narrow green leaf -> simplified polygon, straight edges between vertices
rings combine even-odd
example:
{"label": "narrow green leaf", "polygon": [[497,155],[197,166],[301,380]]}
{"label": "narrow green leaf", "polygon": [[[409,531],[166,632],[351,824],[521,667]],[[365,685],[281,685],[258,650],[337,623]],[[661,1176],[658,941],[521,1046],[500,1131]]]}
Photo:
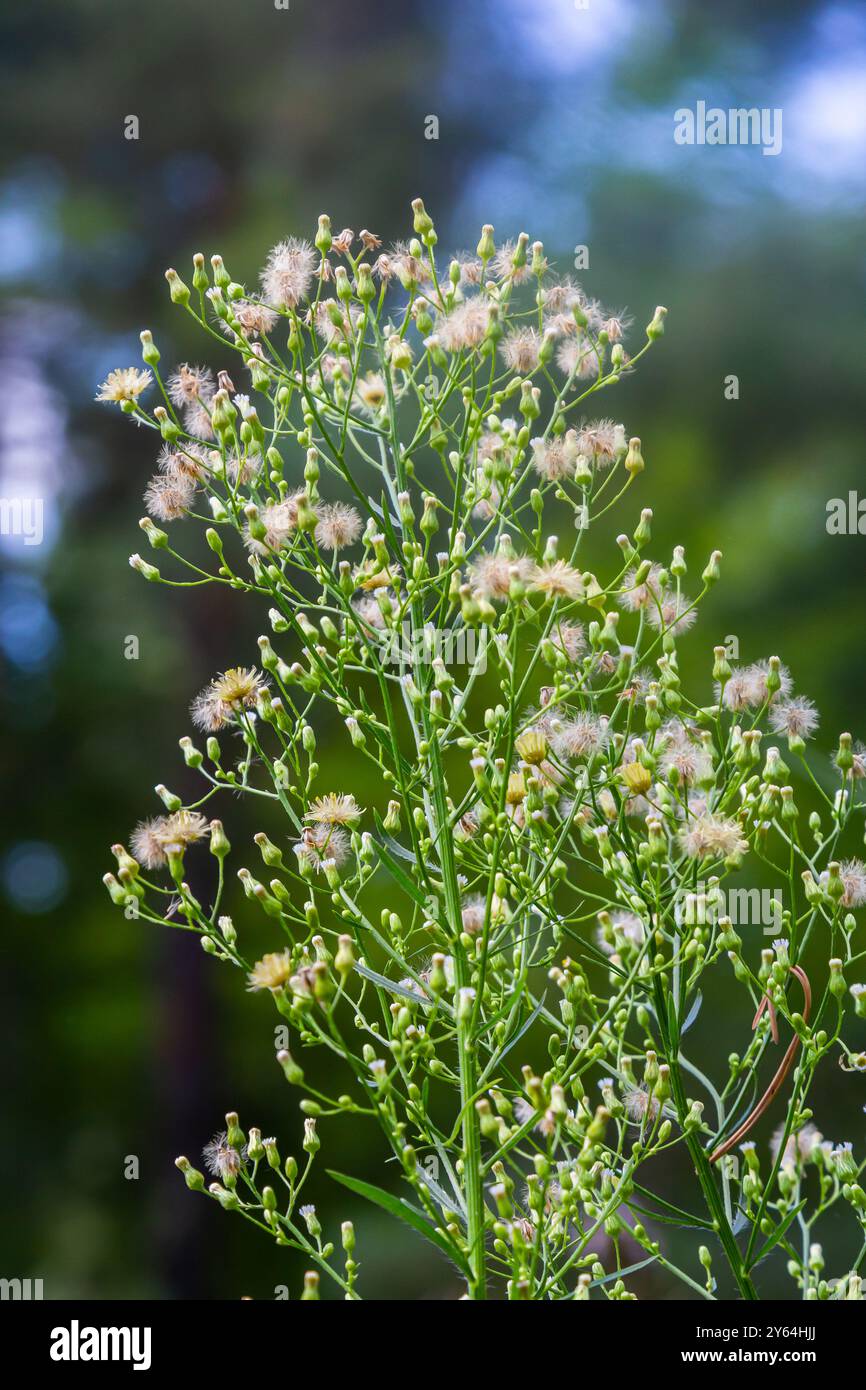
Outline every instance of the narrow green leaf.
{"label": "narrow green leaf", "polygon": [[[437,1001],[388,978],[373,970],[364,964],[356,961],[354,968],[356,973],[395,996],[404,998],[429,1010],[433,1008]],[[453,1008],[445,1001],[439,999],[438,1004],[439,1010],[453,1016]]]}
{"label": "narrow green leaf", "polygon": [[[661,1207],[664,1211],[673,1215],[666,1217],[659,1212],[640,1208],[641,1211],[655,1219],[667,1221],[671,1224],[679,1224],[671,1218],[678,1217],[681,1225],[713,1230],[712,1222],[699,1216],[693,1214],[665,1200],[639,1183],[635,1182],[635,1190]],[[637,1203],[631,1203],[637,1209]]]}
{"label": "narrow green leaf", "polygon": [[755,1258],[751,1267],[755,1266],[762,1262],[778,1242],[782,1239],[788,1228],[805,1206],[808,1199],[804,1197],[801,1202],[789,1212],[781,1224],[768,1239]]}
{"label": "narrow green leaf", "polygon": [[373,1185],[332,1170],[327,1170],[330,1177],[358,1195],[363,1197],[404,1222],[432,1243],[454,1263],[466,1278],[471,1278],[471,1272],[463,1254],[453,1248],[443,1236],[413,1207],[404,1200]]}
{"label": "narrow green leaf", "polygon": [[622,1269],[617,1269],[601,1278],[592,1281],[590,1287],[595,1288],[624,1277],[639,1270],[656,1261],[657,1255],[652,1255],[647,1258]]}
{"label": "narrow green leaf", "polygon": [[[405,893],[427,912],[429,907],[429,900],[405,872],[382,840],[377,840],[376,847],[380,860],[391,876],[401,889]],[[380,821],[380,817],[376,814],[375,819],[380,834],[384,834]]]}

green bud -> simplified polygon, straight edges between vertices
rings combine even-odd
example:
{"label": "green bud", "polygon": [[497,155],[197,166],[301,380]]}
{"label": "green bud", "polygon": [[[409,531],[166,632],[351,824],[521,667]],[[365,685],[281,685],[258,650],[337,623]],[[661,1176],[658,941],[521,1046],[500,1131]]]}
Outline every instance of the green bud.
{"label": "green bud", "polygon": [[644,470],[645,466],[645,462],[641,452],[641,439],[635,436],[629,439],[627,452],[625,460],[625,467],[627,471],[631,476],[635,476]]}
{"label": "green bud", "polygon": [[646,329],[646,336],[651,342],[663,336],[665,330],[664,325],[664,321],[668,311],[664,306],[657,306],[652,320]]}
{"label": "green bud", "polygon": [[203,1191],[205,1188],[205,1179],[202,1173],[193,1167],[185,1156],[179,1156],[175,1161],[175,1166],[183,1173],[187,1187],[195,1191]]}
{"label": "green bud", "polygon": [[829,961],[830,976],[828,984],[828,988],[835,998],[840,999],[846,994],[847,988],[843,973],[843,963],[841,959],[835,958]]}
{"label": "green bud", "polygon": [[230,844],[227,838],[221,820],[215,819],[210,822],[210,852],[219,859],[224,859],[230,851]]}
{"label": "green bud", "polygon": [[722,556],[722,551],[714,550],[711,555],[707,565],[702,575],[703,582],[708,585],[716,582],[720,577],[720,563]]}
{"label": "green bud", "polygon": [[482,229],[481,237],[476,249],[478,257],[485,263],[490,260],[495,253],[495,243],[493,237],[494,229],[492,225],[486,224]]}
{"label": "green bud", "polygon": [[318,220],[318,228],[315,240],[315,245],[323,258],[327,256],[333,242],[330,217],[326,214],[320,214]]}
{"label": "green bud", "polygon": [[160,580],[160,571],[154,566],[144,561],[140,555],[136,553],[129,557],[129,565],[143,576],[147,580],[151,582],[155,582]]}
{"label": "green bud", "polygon": [[165,271],[165,277],[169,285],[170,291],[170,295],[172,302],[185,306],[189,303],[190,295],[190,290],[180,278],[174,269],[170,268]]}
{"label": "green bud", "polygon": [[149,517],[145,517],[139,520],[139,525],[146,535],[152,548],[157,549],[165,548],[168,544],[169,537],[167,533],[156,527],[153,521]]}

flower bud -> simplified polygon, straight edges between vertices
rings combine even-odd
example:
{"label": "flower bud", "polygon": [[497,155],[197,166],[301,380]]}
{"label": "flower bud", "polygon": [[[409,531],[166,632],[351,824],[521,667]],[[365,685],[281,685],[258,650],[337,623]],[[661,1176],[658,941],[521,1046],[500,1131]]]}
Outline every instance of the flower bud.
{"label": "flower bud", "polygon": [[215,819],[210,822],[210,852],[219,859],[224,859],[230,851],[230,844],[227,838],[221,820]]}
{"label": "flower bud", "polygon": [[702,574],[702,580],[707,585],[714,583],[720,578],[720,563],[722,556],[722,552],[718,550],[714,550],[711,555],[707,565]]}
{"label": "flower bud", "polygon": [[323,258],[327,256],[332,244],[332,234],[330,217],[326,214],[320,214],[318,220],[318,228],[314,243]]}
{"label": "flower bud", "polygon": [[668,311],[666,307],[662,306],[657,306],[652,320],[646,329],[646,336],[651,342],[663,336],[665,330],[664,325],[664,321]]}
{"label": "flower bud", "polygon": [[316,1130],[316,1122],[315,1118],[307,1118],[304,1122],[304,1133],[303,1150],[311,1155],[317,1153],[321,1146],[321,1142]]}
{"label": "flower bud", "polygon": [[828,984],[828,988],[835,998],[840,999],[845,995],[847,988],[843,973],[843,963],[841,959],[834,958],[829,961],[830,976]]}
{"label": "flower bud", "polygon": [[343,979],[351,973],[354,967],[355,961],[352,938],[345,933],[339,937],[338,949],[334,961],[335,968]]}
{"label": "flower bud", "polygon": [[645,466],[645,462],[641,452],[641,439],[636,436],[629,439],[628,445],[628,449],[625,460],[625,467],[627,472],[633,477],[644,470]]}
{"label": "flower bud", "polygon": [[147,581],[154,582],[160,580],[160,571],[154,566],[144,561],[138,553],[135,553],[129,557],[129,565],[140,573]]}
{"label": "flower bud", "polygon": [[481,237],[476,249],[476,253],[481,260],[485,263],[490,260],[495,253],[495,243],[493,237],[494,227],[486,223],[482,229]]}
{"label": "flower bud", "polygon": [[190,295],[190,290],[180,278],[174,269],[170,268],[165,271],[165,277],[169,285],[170,295],[172,302],[185,306],[189,303]]}
{"label": "flower bud", "polygon": [[183,1173],[187,1187],[195,1191],[203,1191],[205,1187],[205,1179],[202,1173],[193,1167],[185,1156],[179,1156],[175,1161],[175,1166]]}

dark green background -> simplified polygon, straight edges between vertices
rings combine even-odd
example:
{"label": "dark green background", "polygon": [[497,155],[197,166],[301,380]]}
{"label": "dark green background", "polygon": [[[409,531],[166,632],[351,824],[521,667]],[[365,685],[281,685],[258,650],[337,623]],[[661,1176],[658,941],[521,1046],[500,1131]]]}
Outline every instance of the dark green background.
{"label": "dark green background", "polygon": [[[109,368],[138,361],[138,329],[152,327],[168,363],[202,353],[169,303],[161,273],[172,263],[185,275],[193,251],[221,252],[236,278],[253,281],[268,247],[280,237],[313,229],[317,213],[390,239],[406,234],[409,199],[422,193],[446,248],[474,246],[482,220],[509,236],[525,228],[567,272],[577,244],[590,247],[587,291],[647,322],[656,303],[669,306],[668,335],[642,371],[604,403],[643,437],[648,466],[637,500],[653,507],[660,556],[682,542],[697,571],[714,545],[724,550],[723,579],[681,656],[703,699],[711,645],[734,633],[747,660],[778,651],[822,710],[825,741],[846,727],[863,734],[863,538],[826,535],[826,501],[860,485],[863,460],[863,184],[866,108],[853,80],[866,50],[863,7],[794,3],[592,1],[585,12],[568,0],[292,2],[287,12],[264,0],[190,0],[139,7],[89,0],[8,5],[0,26],[4,144],[0,174],[2,477],[4,495],[23,477],[44,496],[53,531],[38,550],[6,538],[0,604],[4,716],[4,845],[0,881],[5,956],[0,1014],[4,1071],[2,1275],[43,1278],[47,1297],[269,1297],[284,1280],[298,1290],[298,1263],[184,1188],[170,1161],[183,1150],[195,1158],[229,1106],[297,1152],[301,1121],[272,1057],[273,1011],[184,938],[125,923],[101,888],[110,843],[157,809],[152,783],[189,788],[176,745],[190,696],[222,666],[251,661],[264,619],[245,604],[195,590],[175,601],[128,570],[154,443],[91,397]],[[454,1297],[454,1280],[435,1254],[321,1179],[316,1194],[323,1213],[355,1216],[368,1296]],[[680,148],[673,143],[673,110],[696,102],[783,108],[785,141],[777,159],[754,148]],[[749,1030],[741,999],[722,977],[693,1033],[695,1058],[713,1072]],[[818,1122],[827,1137],[863,1144],[864,1079],[837,1074],[822,1089]],[[376,1132],[325,1125],[325,1161],[388,1184]],[[234,842],[260,827],[236,802],[225,810]],[[739,376],[740,400],[724,400],[724,378]],[[124,660],[124,637],[139,637],[140,660]],[[665,1286],[643,1275],[641,1296],[663,1296]],[[139,141],[124,140],[126,115],[139,116]],[[140,1179],[124,1179],[125,1156],[139,1156]],[[439,117],[439,140],[423,138],[428,116]],[[681,1193],[682,1171],[659,1176]],[[770,1292],[790,1288],[768,1271]]]}

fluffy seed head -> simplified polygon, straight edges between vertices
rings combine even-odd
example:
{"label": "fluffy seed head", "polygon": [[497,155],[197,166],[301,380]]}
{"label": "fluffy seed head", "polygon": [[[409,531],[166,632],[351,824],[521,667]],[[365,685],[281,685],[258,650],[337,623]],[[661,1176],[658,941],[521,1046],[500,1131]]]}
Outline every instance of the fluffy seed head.
{"label": "fluffy seed head", "polygon": [[[620,934],[629,942],[638,947],[643,945],[645,938],[644,924],[636,914],[622,910],[618,910],[611,914],[610,926],[607,930],[600,924],[596,931],[596,941],[602,951],[607,955],[613,955],[616,950],[615,937]],[[614,940],[609,939],[612,935]]]}
{"label": "fluffy seed head", "polygon": [[819,724],[819,715],[814,703],[806,697],[798,696],[776,702],[771,707],[769,713],[769,723],[774,732],[804,739],[810,738]]}
{"label": "fluffy seed head", "polygon": [[523,327],[515,329],[508,333],[498,347],[503,360],[509,369],[521,375],[529,375],[537,368],[539,360],[540,339],[536,329]]}
{"label": "fluffy seed head", "polygon": [[528,279],[531,274],[531,268],[528,258],[524,265],[516,267],[512,264],[513,257],[517,248],[517,243],[512,240],[506,240],[496,251],[491,262],[492,269],[497,278],[509,281],[513,284],[518,284]]}
{"label": "fluffy seed head", "polygon": [[268,684],[255,668],[230,668],[212,681],[192,702],[191,712],[194,723],[200,728],[208,732],[214,732],[222,727],[243,708],[253,707]]}
{"label": "fluffy seed head", "polygon": [[173,475],[157,474],[150,481],[143,495],[146,508],[149,514],[158,520],[169,521],[183,517],[187,514],[193,502],[196,491],[196,482],[191,476],[178,473]]}
{"label": "fluffy seed head", "polygon": [[579,623],[567,622],[556,622],[550,632],[550,640],[554,646],[561,650],[569,661],[576,662],[585,650],[586,642],[583,628]]}
{"label": "fluffy seed head", "polygon": [[739,823],[729,818],[708,813],[695,817],[679,831],[678,837],[681,849],[687,857],[702,860],[741,854],[747,850],[749,844],[744,840]]}
{"label": "fluffy seed head", "polygon": [[135,829],[129,842],[134,856],[147,869],[161,868],[167,863],[170,856],[182,855],[188,846],[205,838],[208,833],[208,822],[200,813],[181,810],[170,815],[143,821]]}
{"label": "fluffy seed head", "polygon": [[478,297],[474,297],[458,305],[437,322],[436,329],[436,336],[443,347],[448,351],[454,352],[478,346],[484,339],[490,320],[490,312],[488,302]]}
{"label": "fluffy seed head", "polygon": [[598,466],[606,467],[628,449],[624,426],[608,418],[583,424],[578,432],[576,441],[578,452],[594,460]]}
{"label": "fluffy seed head", "polygon": [[530,587],[535,591],[550,595],[554,597],[575,600],[582,598],[584,594],[584,587],[581,573],[562,560],[555,560],[537,567],[531,577]]}
{"label": "fluffy seed head", "polygon": [[331,860],[338,866],[345,862],[349,855],[350,842],[347,833],[339,827],[330,823],[323,822],[307,826],[304,830],[301,838],[294,846],[295,854],[320,870],[325,860]]}
{"label": "fluffy seed head", "polygon": [[261,274],[261,280],[264,298],[271,304],[279,308],[295,308],[307,296],[317,262],[315,249],[305,240],[291,237],[275,246],[269,253],[266,265]]}
{"label": "fluffy seed head", "polygon": [[[767,702],[769,694],[767,684],[770,667],[768,660],[761,660],[744,667],[735,668],[724,688],[722,703],[733,712],[757,708]],[[786,700],[791,692],[792,682],[789,672],[783,665],[779,669],[780,689],[774,693],[772,702],[780,702]],[[717,699],[722,689],[717,685]]]}
{"label": "fluffy seed head", "polygon": [[215,1136],[201,1152],[208,1171],[215,1177],[224,1180],[228,1178],[236,1178],[244,1164],[245,1154],[228,1145],[228,1135],[224,1132]]}
{"label": "fluffy seed head", "polygon": [[509,555],[498,552],[477,557],[469,567],[469,578],[471,586],[476,592],[489,599],[506,599],[509,595],[512,577],[528,584],[532,577],[534,568],[531,560],[527,557]]}
{"label": "fluffy seed head", "polygon": [[539,438],[532,441],[533,452],[532,463],[539,476],[546,481],[555,482],[573,475],[578,454],[575,430],[568,430],[564,436],[555,436],[549,439]]}
{"label": "fluffy seed head", "polygon": [[356,542],[362,531],[362,519],[356,509],[347,504],[338,502],[324,505],[318,510],[318,520],[315,530],[315,539],[322,549],[336,552]]}
{"label": "fluffy seed head", "polygon": [[552,744],[555,752],[563,759],[586,757],[594,754],[606,747],[609,740],[609,734],[607,722],[604,718],[590,713],[583,713],[573,718],[558,722],[552,734]]}
{"label": "fluffy seed head", "polygon": [[688,631],[697,619],[697,609],[692,606],[692,601],[684,593],[669,589],[660,594],[657,601],[651,601],[647,608],[647,618],[650,624],[659,631],[671,631],[679,634]]}
{"label": "fluffy seed head", "polygon": [[355,388],[355,394],[362,410],[370,416],[374,416],[387,404],[387,387],[384,377],[378,373],[371,372],[358,381]]}
{"label": "fluffy seed head", "polygon": [[634,1124],[650,1124],[654,1123],[660,1111],[660,1104],[646,1087],[643,1086],[626,1091],[623,1095],[623,1103],[629,1120]]}
{"label": "fluffy seed head", "polygon": [[858,859],[844,860],[840,865],[840,876],[844,891],[841,901],[841,905],[846,908],[859,907],[866,903],[866,865]]}
{"label": "fluffy seed head", "polygon": [[197,482],[203,480],[210,471],[206,451],[197,445],[187,443],[181,446],[164,446],[158,457],[157,465],[160,472],[170,479],[192,479]]}
{"label": "fluffy seed head", "polygon": [[[810,1160],[821,1144],[823,1137],[813,1123],[807,1123],[795,1134],[789,1135],[785,1145],[781,1166],[792,1168],[796,1166],[798,1159],[805,1161]],[[785,1126],[781,1125],[777,1128],[772,1137],[770,1147],[774,1161],[778,1155],[784,1133]]]}
{"label": "fluffy seed head", "polygon": [[712,762],[703,745],[692,738],[682,724],[673,722],[660,731],[664,742],[659,761],[660,770],[666,774],[675,769],[681,780],[688,783],[701,782],[712,773]]}
{"label": "fluffy seed head", "polygon": [[660,596],[660,588],[658,579],[663,567],[654,563],[641,583],[636,583],[637,568],[633,567],[623,576],[622,589],[618,596],[619,605],[627,611],[634,612],[659,602]]}
{"label": "fluffy seed head", "polygon": [[213,373],[209,368],[184,363],[167,379],[166,386],[170,398],[175,405],[182,409],[196,404],[201,401],[210,401],[216,391]]}
{"label": "fluffy seed head", "polygon": [[580,379],[588,379],[597,377],[600,371],[599,355],[589,341],[581,335],[566,338],[557,348],[556,359],[559,369],[567,376],[574,375]]}
{"label": "fluffy seed head", "polygon": [[259,518],[266,531],[263,540],[253,537],[248,525],[245,529],[245,543],[249,549],[260,555],[267,555],[269,551],[278,551],[283,548],[297,527],[300,499],[306,494],[300,489],[280,502],[269,503],[260,509]]}
{"label": "fluffy seed head", "polygon": [[567,314],[573,325],[575,321],[571,312],[573,308],[582,305],[584,301],[584,296],[579,286],[566,276],[562,281],[547,285],[543,291],[542,300],[544,310],[552,315]]}
{"label": "fluffy seed head", "polygon": [[[252,338],[270,334],[277,322],[279,317],[276,311],[264,304],[248,300],[240,300],[232,303],[232,312],[244,336],[248,338]],[[224,325],[227,332],[231,332],[229,325]]]}

